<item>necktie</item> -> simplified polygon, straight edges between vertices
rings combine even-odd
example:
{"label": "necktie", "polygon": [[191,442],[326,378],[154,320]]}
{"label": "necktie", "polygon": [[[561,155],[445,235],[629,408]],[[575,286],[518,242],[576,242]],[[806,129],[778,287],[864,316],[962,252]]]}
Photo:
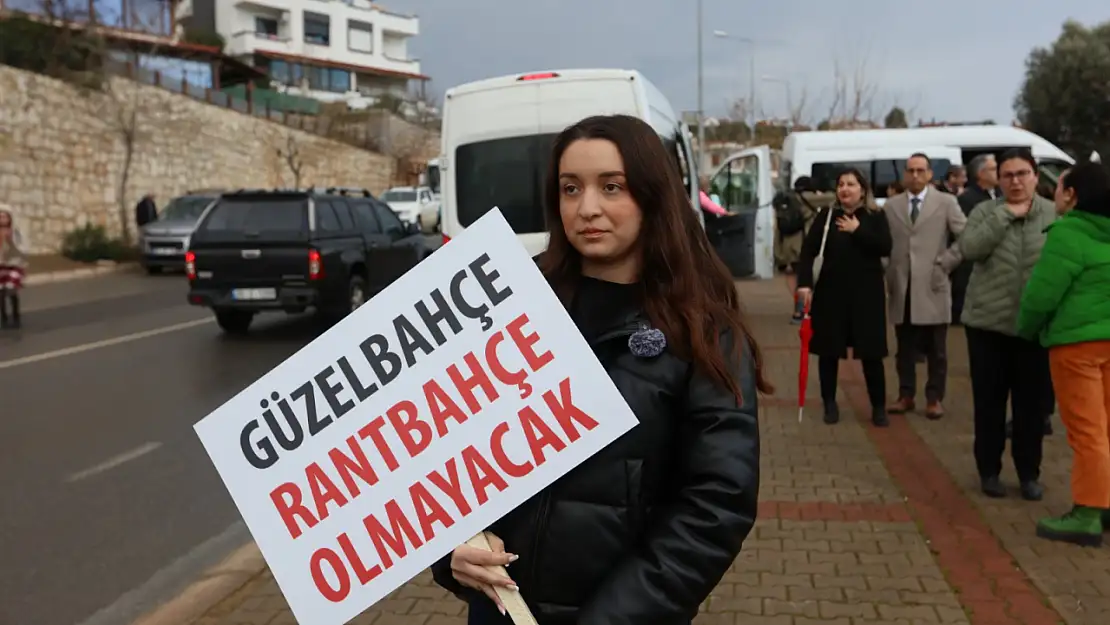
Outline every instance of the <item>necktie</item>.
{"label": "necktie", "polygon": [[911,219],[911,223],[915,223],[919,215],[921,202],[920,198],[915,197],[910,200],[912,204],[910,217]]}

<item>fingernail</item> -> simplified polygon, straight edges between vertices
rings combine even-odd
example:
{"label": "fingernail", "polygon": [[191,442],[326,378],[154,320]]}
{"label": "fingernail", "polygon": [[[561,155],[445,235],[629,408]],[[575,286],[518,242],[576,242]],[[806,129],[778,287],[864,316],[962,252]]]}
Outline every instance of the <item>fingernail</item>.
{"label": "fingernail", "polygon": [[501,614],[504,616],[507,614],[506,608],[502,605],[498,604],[500,605],[497,606]]}
{"label": "fingernail", "polygon": [[511,585],[507,585],[507,588],[515,592],[519,592],[519,587],[514,584],[509,584]]}
{"label": "fingernail", "polygon": [[515,554],[509,554],[509,562],[511,563],[517,561],[519,558],[519,556]]}

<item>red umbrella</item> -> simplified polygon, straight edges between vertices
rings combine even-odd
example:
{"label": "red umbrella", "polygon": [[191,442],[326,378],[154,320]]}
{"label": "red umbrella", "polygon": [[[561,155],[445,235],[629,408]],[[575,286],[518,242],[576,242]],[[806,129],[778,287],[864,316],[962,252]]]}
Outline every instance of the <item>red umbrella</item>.
{"label": "red umbrella", "polygon": [[810,304],[806,301],[803,319],[799,328],[800,348],[798,403],[799,409],[798,416],[799,422],[802,422],[808,383],[809,357],[809,346],[813,333],[810,315]]}

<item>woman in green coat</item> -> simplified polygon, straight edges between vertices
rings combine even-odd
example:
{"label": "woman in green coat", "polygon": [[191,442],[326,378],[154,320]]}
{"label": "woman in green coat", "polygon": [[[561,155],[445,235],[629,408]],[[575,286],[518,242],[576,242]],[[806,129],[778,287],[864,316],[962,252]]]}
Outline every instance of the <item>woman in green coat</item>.
{"label": "woman in green coat", "polygon": [[1071,484],[1074,509],[1060,517],[1041,519],[1036,533],[1043,538],[1093,546],[1101,545],[1103,528],[1110,529],[1110,438],[1110,173],[1099,163],[1082,163],[1060,177],[1055,194],[1057,209],[1067,214],[1051,226],[1039,260],[1024,291],[1018,325],[1019,336],[1039,340],[1049,351],[1052,378],[1061,415],[1073,453]]}

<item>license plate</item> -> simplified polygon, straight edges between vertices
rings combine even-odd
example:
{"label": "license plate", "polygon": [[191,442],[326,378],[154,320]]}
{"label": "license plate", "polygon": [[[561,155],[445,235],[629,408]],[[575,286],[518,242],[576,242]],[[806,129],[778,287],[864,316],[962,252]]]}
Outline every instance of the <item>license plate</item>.
{"label": "license plate", "polygon": [[270,300],[276,299],[276,289],[272,288],[246,288],[244,289],[235,289],[231,291],[232,299],[241,301]]}
{"label": "license plate", "polygon": [[178,254],[181,252],[177,248],[163,247],[156,247],[151,249],[154,255],[169,256]]}

